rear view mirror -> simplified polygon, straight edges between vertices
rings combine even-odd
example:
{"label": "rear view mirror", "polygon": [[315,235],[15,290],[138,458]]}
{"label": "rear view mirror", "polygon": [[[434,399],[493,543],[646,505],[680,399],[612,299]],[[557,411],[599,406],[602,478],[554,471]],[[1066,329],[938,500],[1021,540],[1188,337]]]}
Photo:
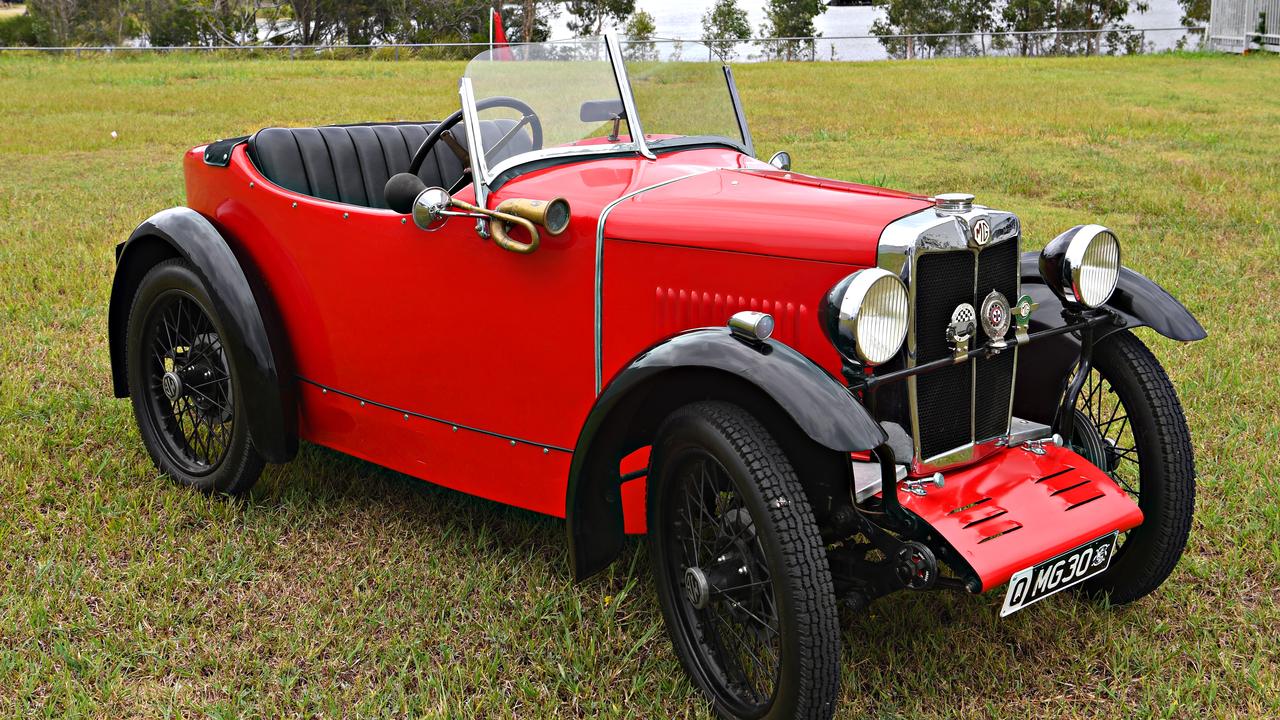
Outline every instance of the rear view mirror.
{"label": "rear view mirror", "polygon": [[447,191],[439,187],[432,187],[422,190],[413,203],[412,214],[415,224],[423,230],[430,231],[438,229],[449,215],[456,214],[449,212],[453,202],[451,197]]}
{"label": "rear view mirror", "polygon": [[773,155],[769,161],[769,164],[781,170],[787,171],[791,170],[792,162],[791,157],[787,151],[779,151]]}
{"label": "rear view mirror", "polygon": [[580,121],[585,122],[602,122],[616,120],[622,117],[625,113],[621,100],[600,100],[598,101],[587,101],[582,104],[580,110]]}

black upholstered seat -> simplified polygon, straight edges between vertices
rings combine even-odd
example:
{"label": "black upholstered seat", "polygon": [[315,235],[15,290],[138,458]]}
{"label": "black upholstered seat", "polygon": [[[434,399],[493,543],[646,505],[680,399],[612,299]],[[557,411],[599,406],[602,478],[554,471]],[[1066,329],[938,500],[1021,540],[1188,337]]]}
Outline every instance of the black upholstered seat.
{"label": "black upholstered seat", "polygon": [[[277,185],[296,192],[333,201],[375,208],[387,208],[384,196],[385,185],[391,176],[408,170],[413,155],[437,123],[398,123],[377,125],[328,126],[308,128],[265,128],[254,134],[248,141],[248,154],[262,174]],[[464,163],[445,141],[437,143],[424,162],[419,175],[427,185],[449,188],[463,176]],[[481,120],[481,131],[487,146],[495,142],[514,126],[514,120]],[[505,157],[530,150],[528,135],[520,132],[504,149]],[[460,123],[450,132],[465,149],[467,141],[464,126]]]}

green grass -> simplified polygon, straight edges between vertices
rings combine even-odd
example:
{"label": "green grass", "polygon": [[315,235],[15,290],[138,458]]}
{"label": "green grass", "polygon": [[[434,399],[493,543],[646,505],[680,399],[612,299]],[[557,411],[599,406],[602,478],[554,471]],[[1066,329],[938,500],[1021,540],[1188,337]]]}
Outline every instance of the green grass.
{"label": "green grass", "polygon": [[[629,551],[612,572],[577,588],[570,582],[562,522],[464,497],[312,446],[287,467],[271,468],[244,503],[211,499],[179,489],[157,474],[144,454],[127,402],[110,399],[105,316],[112,274],[112,247],[152,212],[184,201],[179,156],[190,145],[271,125],[441,117],[456,106],[457,63],[231,61],[189,57],[83,60],[0,57],[0,716],[162,717],[434,715],[451,716],[705,716],[707,711],[674,660],[661,625],[643,550]],[[1198,512],[1188,553],[1164,589],[1128,608],[1111,610],[1060,596],[1002,621],[995,616],[1001,597],[901,593],[843,621],[845,649],[841,717],[1092,718],[1280,717],[1280,508],[1280,310],[1280,57],[1154,57],[743,66],[736,72],[762,156],[788,148],[802,171],[929,192],[963,190],[1020,215],[1033,248],[1069,225],[1095,220],[1118,230],[1130,265],[1157,279],[1194,310],[1211,335],[1186,347],[1147,334],[1182,395],[1195,442],[1200,479]]]}

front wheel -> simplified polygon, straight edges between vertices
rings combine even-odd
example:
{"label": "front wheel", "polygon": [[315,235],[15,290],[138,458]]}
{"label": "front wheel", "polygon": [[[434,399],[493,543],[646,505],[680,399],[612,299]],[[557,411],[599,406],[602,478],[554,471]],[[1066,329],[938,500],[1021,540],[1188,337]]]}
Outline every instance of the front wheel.
{"label": "front wheel", "polygon": [[792,466],[773,438],[755,418],[736,405],[704,401],[677,410],[663,424],[654,447],[648,497],[649,539],[659,600],[676,653],[696,684],[712,699],[717,715],[726,718],[830,718],[838,689],[840,644],[835,597],[825,551],[812,511]]}
{"label": "front wheel", "polygon": [[1167,579],[1181,556],[1188,539],[1193,516],[1195,493],[1195,472],[1193,450],[1185,418],[1175,390],[1162,366],[1142,341],[1126,330],[1109,335],[1094,349],[1093,366],[1076,403],[1073,444],[1082,455],[1107,472],[1138,504],[1144,515],[1142,524],[1122,535],[1110,569],[1083,584],[1082,590],[1090,595],[1107,596],[1112,604],[1127,604],[1152,592]]}

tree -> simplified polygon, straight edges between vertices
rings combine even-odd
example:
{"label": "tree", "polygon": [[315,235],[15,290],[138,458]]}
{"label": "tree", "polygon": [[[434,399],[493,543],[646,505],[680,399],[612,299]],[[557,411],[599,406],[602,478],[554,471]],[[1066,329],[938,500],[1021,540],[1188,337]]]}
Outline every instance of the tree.
{"label": "tree", "polygon": [[652,14],[644,10],[637,10],[628,21],[625,27],[625,33],[627,40],[625,52],[629,60],[653,61],[659,57],[653,38],[656,31],[656,22]]}
{"label": "tree", "polygon": [[[766,18],[761,30],[766,37],[815,38],[820,36],[814,25],[814,18],[826,11],[826,3],[822,0],[768,0],[766,7]],[[815,51],[814,40],[788,40],[767,44],[765,48],[766,55],[787,60],[799,59],[806,50],[811,56]]]}
{"label": "tree", "polygon": [[508,5],[503,10],[504,27],[508,29],[508,37],[514,38],[517,32],[521,42],[544,42],[550,37],[550,23],[559,13],[559,0],[523,0],[519,5]]}
{"label": "tree", "polygon": [[[1132,33],[1124,33],[1116,31],[1133,30],[1133,25],[1121,23],[1132,7],[1129,0],[1061,0],[1057,13],[1057,25],[1060,30],[1079,30],[1094,31],[1060,36],[1055,43],[1055,51],[1076,54],[1102,54],[1105,36],[1108,53],[1119,49],[1134,51],[1133,40],[1137,37]],[[1146,2],[1140,1],[1133,4],[1133,8],[1143,13],[1150,8]]]}
{"label": "tree", "polygon": [[339,0],[290,0],[290,5],[295,23],[294,39],[298,44],[307,45],[325,44],[333,39],[340,4]]}
{"label": "tree", "polygon": [[195,0],[193,6],[198,22],[198,41],[204,45],[256,43],[258,39],[258,20],[260,0]]}
{"label": "tree", "polygon": [[40,44],[45,45],[66,46],[74,41],[72,34],[80,7],[78,0],[28,0],[27,11],[32,18],[33,30]]}
{"label": "tree", "polygon": [[737,4],[736,0],[716,0],[713,6],[702,16],[703,42],[711,48],[724,63],[734,59],[736,43],[751,38],[751,28],[747,13]]}
{"label": "tree", "polygon": [[1181,22],[1184,26],[1193,27],[1207,24],[1210,18],[1211,0],[1178,0],[1178,4],[1182,8],[1183,14]]}
{"label": "tree", "polygon": [[606,23],[619,24],[635,11],[635,0],[570,0],[564,4],[570,18],[567,23],[568,29],[579,37],[599,35],[603,32]]}
{"label": "tree", "polygon": [[1046,54],[1052,47],[1057,34],[1046,32],[1056,27],[1057,10],[1060,0],[1009,0],[1001,10],[996,27],[1000,32],[1019,33],[993,38],[993,46],[1002,48],[1017,46],[1019,56],[1032,56]]}
{"label": "tree", "polygon": [[881,44],[891,56],[899,58],[924,57],[946,54],[972,55],[985,51],[980,34],[976,44],[973,35],[994,28],[994,0],[877,0],[876,5],[884,10],[885,16],[875,21],[871,28],[872,34],[879,36]]}
{"label": "tree", "polygon": [[137,13],[148,42],[151,46],[180,46],[193,44],[197,41],[199,21],[193,3],[188,0],[142,0],[137,9]]}

